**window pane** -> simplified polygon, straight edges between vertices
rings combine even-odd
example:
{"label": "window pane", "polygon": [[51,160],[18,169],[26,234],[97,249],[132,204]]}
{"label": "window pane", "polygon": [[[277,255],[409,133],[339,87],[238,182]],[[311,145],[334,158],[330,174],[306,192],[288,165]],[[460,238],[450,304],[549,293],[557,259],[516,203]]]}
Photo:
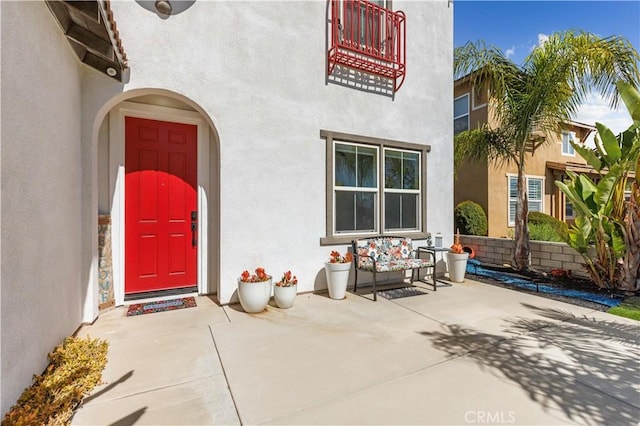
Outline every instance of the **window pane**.
{"label": "window pane", "polygon": [[357,151],[358,187],[362,187],[373,188],[377,187],[377,172],[376,149],[363,147],[358,146]]}
{"label": "window pane", "polygon": [[468,95],[459,98],[455,100],[454,101],[454,117],[458,117],[464,114],[468,114]]}
{"label": "window pane", "polygon": [[356,193],[356,230],[361,231],[375,231],[375,206],[376,194],[369,192],[363,192],[361,193]]}
{"label": "window pane", "polygon": [[573,147],[570,143],[570,141],[574,140],[575,134],[576,133],[570,132],[562,132],[562,153],[565,154],[571,155],[575,155],[575,151]]}
{"label": "window pane", "polygon": [[344,23],[345,25],[343,33],[344,41],[346,43],[360,43],[360,34],[358,33],[360,16],[358,4],[354,2],[346,2],[343,4],[344,10]]}
{"label": "window pane", "polygon": [[375,193],[343,191],[336,191],[335,204],[336,211],[335,224],[337,232],[368,231],[375,231]]}
{"label": "window pane", "polygon": [[565,204],[565,216],[568,218],[573,218],[574,216],[573,207],[571,203],[572,202],[566,201]]}
{"label": "window pane", "polygon": [[417,229],[418,217],[418,194],[385,193],[385,229]]}
{"label": "window pane", "polygon": [[420,189],[420,175],[419,177],[420,167],[419,162],[420,156],[418,153],[414,153],[390,150],[385,150],[385,188],[394,189]]}
{"label": "window pane", "polygon": [[517,177],[509,177],[509,198],[516,198],[517,200]]}
{"label": "window pane", "polygon": [[460,132],[468,130],[468,115],[466,115],[461,117],[454,120],[454,134],[456,134]]}
{"label": "window pane", "polygon": [[516,206],[517,202],[515,201],[510,201],[509,204],[509,223],[513,223],[515,222],[516,210]]}
{"label": "window pane", "polygon": [[417,229],[417,223],[418,209],[417,202],[418,198],[417,194],[402,194],[401,198],[402,200],[402,222],[401,227],[404,229]]}
{"label": "window pane", "polygon": [[403,189],[419,189],[419,173],[420,169],[419,162],[419,154],[415,153],[403,152],[403,164],[404,168],[403,173]]}
{"label": "window pane", "polygon": [[542,180],[538,179],[528,179],[528,199],[531,201],[542,201]]}
{"label": "window pane", "polygon": [[[357,48],[370,49],[378,49],[380,45],[380,34],[384,29],[382,26],[382,15],[379,10],[371,8],[364,4],[356,2],[343,2],[344,12],[344,21],[345,25],[343,33],[344,42],[348,44],[358,44]],[[373,3],[380,4],[384,4],[384,1],[374,0]]]}
{"label": "window pane", "polygon": [[361,41],[367,48],[378,49],[380,44],[380,35],[379,35],[381,24],[381,15],[379,10],[370,8],[363,5],[361,7],[361,33],[360,31]]}
{"label": "window pane", "polygon": [[385,150],[385,188],[400,189],[402,188],[402,152],[389,150]]}
{"label": "window pane", "polygon": [[401,194],[395,193],[385,193],[385,229],[397,229],[401,228],[401,201],[400,203]]}
{"label": "window pane", "polygon": [[335,198],[335,209],[336,213],[335,218],[335,226],[337,232],[353,231],[355,228],[355,192],[337,191]]}
{"label": "window pane", "polygon": [[335,186],[362,187],[373,188],[377,187],[377,149],[360,146],[335,143]]}
{"label": "window pane", "polygon": [[356,186],[356,147],[351,145],[337,144],[335,146],[335,186],[349,186],[353,187]]}
{"label": "window pane", "polygon": [[540,212],[542,211],[541,206],[542,208],[542,203],[538,201],[533,202],[529,201],[531,202],[528,202],[528,210],[531,212]]}

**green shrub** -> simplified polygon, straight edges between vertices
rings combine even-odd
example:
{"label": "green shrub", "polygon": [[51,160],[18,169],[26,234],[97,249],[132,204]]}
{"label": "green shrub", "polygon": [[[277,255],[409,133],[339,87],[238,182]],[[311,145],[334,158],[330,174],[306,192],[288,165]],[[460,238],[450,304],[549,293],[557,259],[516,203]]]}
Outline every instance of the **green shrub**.
{"label": "green shrub", "polygon": [[[530,232],[530,239],[537,239],[543,241],[565,241],[568,236],[568,229],[567,224],[547,214],[539,212],[529,212],[528,221]],[[542,239],[534,238],[532,234],[532,225],[543,225],[543,224],[548,226],[557,235],[551,239]],[[549,231],[540,231],[542,236],[544,234]]]}
{"label": "green shrub", "polygon": [[542,241],[557,242],[561,242],[562,240],[555,229],[547,223],[530,223],[529,226],[529,232],[530,240]]}
{"label": "green shrub", "polygon": [[486,214],[481,206],[473,201],[467,200],[458,204],[455,209],[455,223],[456,229],[459,229],[460,233],[467,235],[471,235],[486,236],[488,227]]}
{"label": "green shrub", "polygon": [[51,353],[48,355],[50,363],[42,375],[35,375],[33,385],[24,391],[17,402],[5,416],[2,422],[2,426],[16,425],[66,425],[70,423],[73,412],[85,395],[101,382],[102,373],[107,361],[108,342],[95,339],[69,337]]}

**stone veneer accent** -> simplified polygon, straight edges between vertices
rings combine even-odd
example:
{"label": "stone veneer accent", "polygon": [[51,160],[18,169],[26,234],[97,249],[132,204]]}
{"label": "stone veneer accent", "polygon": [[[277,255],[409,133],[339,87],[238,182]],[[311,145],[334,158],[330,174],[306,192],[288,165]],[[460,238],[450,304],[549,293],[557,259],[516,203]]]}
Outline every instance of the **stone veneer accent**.
{"label": "stone veneer accent", "polygon": [[[564,243],[536,241],[530,241],[531,261],[531,267],[537,270],[549,271],[552,269],[559,269],[570,270],[573,275],[588,277],[588,274],[583,264],[582,256],[575,250]],[[505,264],[511,264],[512,249],[514,244],[513,239],[462,235],[461,234],[460,238],[462,246],[467,246],[475,250],[475,258],[484,263],[501,265]]]}

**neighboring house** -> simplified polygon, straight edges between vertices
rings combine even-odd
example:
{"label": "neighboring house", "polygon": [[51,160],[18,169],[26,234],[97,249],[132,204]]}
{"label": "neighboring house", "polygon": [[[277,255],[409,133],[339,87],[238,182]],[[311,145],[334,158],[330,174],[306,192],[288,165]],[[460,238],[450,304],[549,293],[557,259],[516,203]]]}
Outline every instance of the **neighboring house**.
{"label": "neighboring house", "polygon": [[307,2],[273,1],[103,1],[70,2],[54,1],[0,2],[2,78],[1,233],[2,413],[7,411],[34,374],[46,367],[46,353],[82,324],[94,321],[104,300],[99,277],[99,214],[111,217],[114,304],[120,305],[137,297],[183,292],[214,295],[221,304],[236,302],[237,279],[243,270],[261,266],[276,277],[290,269],[298,276],[300,293],[326,289],[323,265],[331,250],[345,251],[357,235],[407,235],[423,244],[428,232],[443,232],[446,241],[452,239],[453,217],[452,111],[453,13],[448,0],[422,2],[341,0]]}
{"label": "neighboring house", "polygon": [[[569,141],[583,143],[596,128],[592,126],[572,121],[562,125],[561,130],[553,140],[538,148],[533,155],[528,155],[525,168],[528,190],[528,201],[529,211],[543,212],[571,224],[573,217],[572,207],[554,181],[566,179],[566,170],[581,172],[593,171],[579,155],[575,152]],[[517,169],[515,164],[505,165],[483,162],[466,162],[457,172],[455,183],[455,203],[470,200],[480,204],[488,215],[488,237],[502,237],[511,235],[515,225],[515,219],[517,196]],[[464,77],[455,81],[454,88],[454,134],[469,129],[477,128],[486,123],[494,127],[498,127],[491,110],[491,103],[487,101],[487,95],[471,89],[469,80]],[[545,137],[535,131],[532,137]]]}

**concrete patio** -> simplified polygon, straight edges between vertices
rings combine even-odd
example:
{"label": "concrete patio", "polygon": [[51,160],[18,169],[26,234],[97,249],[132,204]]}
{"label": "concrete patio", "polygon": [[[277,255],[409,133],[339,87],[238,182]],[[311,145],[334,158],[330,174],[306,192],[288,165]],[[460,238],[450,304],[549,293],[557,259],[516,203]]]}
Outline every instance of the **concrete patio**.
{"label": "concrete patio", "polygon": [[270,305],[262,314],[248,315],[237,305],[220,307],[207,297],[197,297],[198,307],[126,318],[126,308],[119,308],[103,314],[93,325],[82,328],[78,335],[105,338],[110,342],[109,359],[103,378],[105,383],[94,390],[72,421],[78,425],[178,424],[183,425],[220,424],[518,424],[525,425],[580,424],[637,425],[640,420],[640,323],[588,309],[467,280],[464,284],[440,285],[437,292],[390,301],[380,297],[377,303],[350,293],[345,300],[335,301],[322,294],[299,294],[292,309],[282,310]]}

